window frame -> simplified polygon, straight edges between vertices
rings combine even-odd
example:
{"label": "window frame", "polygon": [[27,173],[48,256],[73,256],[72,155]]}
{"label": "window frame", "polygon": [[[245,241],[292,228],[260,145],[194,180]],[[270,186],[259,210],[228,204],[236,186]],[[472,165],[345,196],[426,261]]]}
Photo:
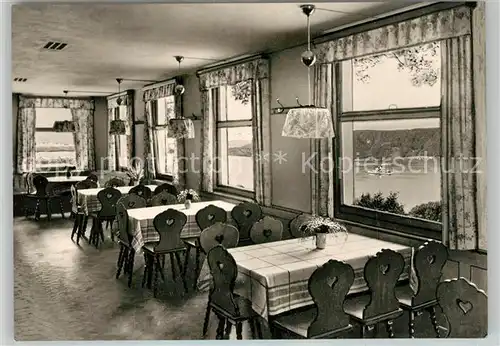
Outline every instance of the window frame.
{"label": "window frame", "polygon": [[[153,141],[154,160],[155,170],[155,179],[161,180],[169,182],[174,182],[174,175],[159,173],[158,170],[159,159],[158,158],[157,148],[156,137],[157,137],[155,132],[159,128],[158,121],[158,111],[159,99],[151,100],[151,106],[153,125],[153,135],[151,140]],[[160,125],[160,127],[165,127],[164,125]],[[164,149],[167,150],[167,148]]]}
{"label": "window frame", "polygon": [[442,236],[443,224],[438,222],[405,216],[395,214],[357,206],[343,204],[343,178],[341,162],[342,154],[342,122],[353,121],[398,120],[433,118],[439,117],[441,107],[422,107],[379,110],[355,111],[342,112],[342,88],[343,84],[342,75],[342,61],[335,62],[335,80],[331,81],[335,84],[336,110],[336,134],[332,150],[335,155],[335,163],[337,168],[334,171],[333,187],[334,195],[334,217],[338,219],[397,232],[431,239],[442,240]]}
{"label": "window frame", "polygon": [[[46,170],[41,170],[37,167],[36,163],[37,145],[35,140],[35,172],[40,173],[48,173],[46,172],[56,173],[65,172],[68,165],[69,164],[67,164],[63,166],[51,166],[46,168],[49,168],[45,171]],[[59,133],[56,131],[54,131],[52,127],[36,127],[35,128],[35,137],[37,132],[42,132]],[[75,158],[76,161],[76,147],[75,140],[73,135],[72,133]],[[43,107],[39,107],[41,108],[36,108],[39,109],[43,109]],[[35,126],[36,126],[36,118],[35,120]],[[69,109],[67,110],[71,112]],[[60,120],[55,120],[58,121]]]}
{"label": "window frame", "polygon": [[[219,120],[219,116],[221,113],[221,87],[227,87],[230,85],[223,85],[211,89],[212,110],[214,125],[214,129],[213,152],[216,158],[222,157],[219,154],[219,137],[218,133],[220,128],[243,127],[249,127],[253,130],[253,117],[256,115],[252,108],[251,112],[252,116],[250,119],[234,120]],[[213,173],[214,188],[214,192],[219,192],[241,197],[255,199],[255,175],[253,178],[253,190],[248,190],[230,186],[219,184],[219,160],[215,160]],[[255,139],[252,132],[252,146]],[[252,171],[254,168],[255,162],[252,160]],[[253,83],[253,79],[246,82]],[[226,109],[227,107],[227,93],[226,95]],[[250,102],[250,107],[254,107],[253,106]]]}

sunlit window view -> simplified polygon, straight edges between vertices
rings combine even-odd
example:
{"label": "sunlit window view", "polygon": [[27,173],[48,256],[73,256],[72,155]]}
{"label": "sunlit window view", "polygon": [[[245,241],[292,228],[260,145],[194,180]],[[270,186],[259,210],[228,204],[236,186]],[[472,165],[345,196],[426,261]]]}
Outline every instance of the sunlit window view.
{"label": "sunlit window view", "polygon": [[252,110],[250,96],[251,82],[241,82],[234,86],[228,86],[219,88],[219,104],[217,118],[217,158],[216,167],[217,181],[218,185],[251,191],[254,191],[253,153]]}
{"label": "sunlit window view", "polygon": [[70,132],[56,132],[52,130],[55,121],[72,121],[71,109],[63,108],[36,108],[36,131],[35,135],[36,155],[36,170],[39,171],[59,169],[63,170],[67,166],[73,166],[76,162],[76,158],[74,142],[74,134]]}
{"label": "sunlit window view", "polygon": [[441,155],[440,110],[440,53],[439,44],[434,43],[427,45],[365,58],[343,61],[342,66],[342,96],[341,135],[342,157],[342,194],[343,204],[356,206],[391,213],[441,222],[441,183],[440,160]]}
{"label": "sunlit window view", "polygon": [[[161,175],[172,176],[174,173],[174,162],[175,152],[177,145],[177,139],[168,137],[168,132],[165,127],[160,127],[155,130],[154,137],[155,158],[156,166],[156,172]],[[173,96],[168,97],[157,99],[157,108],[156,125],[167,125],[169,119],[175,117],[175,100]]]}

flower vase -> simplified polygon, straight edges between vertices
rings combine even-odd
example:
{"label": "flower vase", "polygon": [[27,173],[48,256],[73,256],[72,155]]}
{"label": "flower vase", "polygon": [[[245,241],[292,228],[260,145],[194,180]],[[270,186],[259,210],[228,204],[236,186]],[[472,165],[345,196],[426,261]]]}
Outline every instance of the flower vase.
{"label": "flower vase", "polygon": [[319,249],[325,249],[326,245],[327,237],[327,233],[317,233],[316,236],[316,248]]}
{"label": "flower vase", "polygon": [[184,204],[186,209],[190,209],[192,201],[190,199],[186,199]]}

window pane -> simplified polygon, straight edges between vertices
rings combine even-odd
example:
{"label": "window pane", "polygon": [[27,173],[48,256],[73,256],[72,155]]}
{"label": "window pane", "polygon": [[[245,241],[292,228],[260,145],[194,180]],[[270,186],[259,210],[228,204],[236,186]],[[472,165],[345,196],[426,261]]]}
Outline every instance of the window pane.
{"label": "window pane", "polygon": [[169,176],[174,174],[174,158],[177,145],[177,140],[174,138],[167,138],[167,142],[166,163],[166,172]]}
{"label": "window pane", "polygon": [[155,157],[156,169],[157,173],[162,174],[166,174],[166,157],[167,159],[166,153],[167,131],[163,130],[156,130],[154,138],[155,142]]}
{"label": "window pane", "polygon": [[120,135],[116,137],[118,138],[118,140],[117,144],[118,144],[119,155],[118,160],[118,166],[121,167],[127,167],[129,166],[128,162],[127,151],[127,136],[125,135]]}
{"label": "window pane", "polygon": [[161,98],[157,100],[157,120],[156,124],[159,125],[163,125],[167,124],[167,120],[175,117],[175,100],[174,96],[168,96],[170,97]]}
{"label": "window pane", "polygon": [[218,117],[218,121],[245,120],[252,119],[251,94],[251,81],[244,81],[234,85],[220,87],[220,109]]}
{"label": "window pane", "polygon": [[73,133],[61,132],[35,132],[36,150],[36,169],[41,170],[53,167],[59,167],[63,168],[68,165],[76,165],[74,141]]}
{"label": "window pane", "polygon": [[439,42],[427,44],[396,51],[343,61],[342,66],[342,105],[343,111],[357,111],[440,106],[440,77],[441,59]]}
{"label": "window pane", "polygon": [[36,128],[53,128],[54,122],[59,121],[72,120],[71,110],[67,108],[36,108]]}
{"label": "window pane", "polygon": [[228,186],[253,191],[254,187],[253,166],[252,127],[235,127],[231,128],[218,128],[218,157],[216,158],[218,182],[219,185]]}
{"label": "window pane", "polygon": [[[440,121],[436,118],[431,119],[416,119],[377,121],[347,122],[342,123],[342,153],[341,164],[343,180],[343,203],[349,205],[355,205],[373,209],[427,219],[440,222],[441,182],[440,159],[441,155],[440,132]],[[394,192],[397,196],[396,200],[388,199]]]}

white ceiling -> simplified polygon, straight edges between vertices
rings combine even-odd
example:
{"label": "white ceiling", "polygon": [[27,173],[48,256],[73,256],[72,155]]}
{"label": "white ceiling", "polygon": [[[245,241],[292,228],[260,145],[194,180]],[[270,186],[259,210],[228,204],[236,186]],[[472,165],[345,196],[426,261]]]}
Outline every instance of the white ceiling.
{"label": "white ceiling", "polygon": [[[42,4],[32,3],[14,5],[12,11],[12,79],[19,77],[29,79],[26,83],[12,82],[13,92],[41,95],[63,95],[63,90],[71,90],[113,92],[117,90],[116,78],[159,80],[179,75],[178,65],[173,56],[178,55],[208,59],[222,60],[246,54],[277,50],[302,43],[306,40],[305,17],[295,3],[211,4],[110,4],[89,3],[59,4]],[[319,3],[315,5],[330,11],[316,11],[311,18],[313,36],[333,28],[356,22],[408,6],[408,3],[391,1],[370,3]],[[181,65],[181,73],[187,73],[212,62],[207,60],[186,58]],[[41,49],[49,40],[69,43],[65,50],[53,52]],[[148,83],[140,82],[123,82],[122,89],[136,88]],[[84,95],[83,93],[70,93],[69,96]]]}

